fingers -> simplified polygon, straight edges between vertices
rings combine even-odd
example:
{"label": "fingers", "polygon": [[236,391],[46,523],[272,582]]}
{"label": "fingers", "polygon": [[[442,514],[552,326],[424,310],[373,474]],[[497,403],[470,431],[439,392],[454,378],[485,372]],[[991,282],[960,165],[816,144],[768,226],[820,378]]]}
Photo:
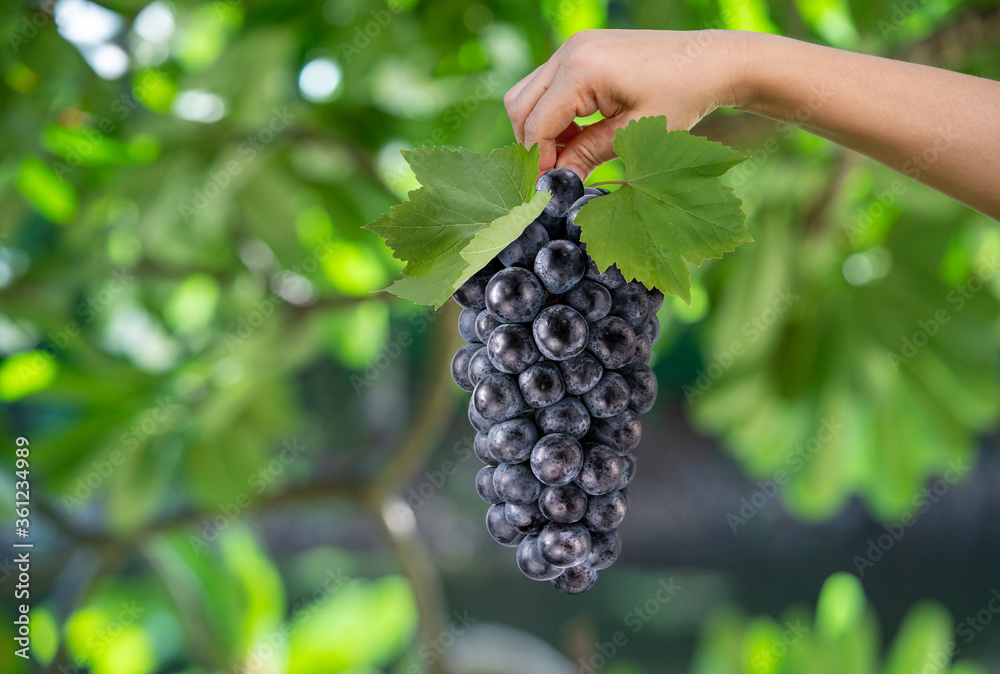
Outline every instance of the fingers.
{"label": "fingers", "polygon": [[540,170],[544,171],[554,167],[557,155],[557,139],[568,132],[573,133],[572,126],[575,118],[588,115],[596,111],[596,103],[585,104],[573,78],[559,77],[540,98],[524,121],[524,143],[528,146],[538,143],[541,151]]}
{"label": "fingers", "polygon": [[544,63],[535,69],[530,73],[521,79],[521,80],[508,90],[504,97],[504,104],[506,108],[509,108],[514,100],[527,83],[545,67]]}
{"label": "fingers", "polygon": [[613,144],[614,136],[616,130],[627,123],[632,118],[618,117],[612,117],[585,127],[559,152],[558,159],[554,166],[570,169],[584,180],[600,165],[616,157]]}
{"label": "fingers", "polygon": [[550,60],[538,68],[530,75],[523,79],[504,96],[504,103],[513,128],[515,138],[520,142],[525,143],[524,125],[526,120],[535,107],[540,98],[546,93],[555,78],[559,65],[555,58]]}
{"label": "fingers", "polygon": [[563,147],[574,138],[582,132],[583,128],[575,122],[572,122],[569,126],[557,135],[555,140],[558,149],[559,148]]}

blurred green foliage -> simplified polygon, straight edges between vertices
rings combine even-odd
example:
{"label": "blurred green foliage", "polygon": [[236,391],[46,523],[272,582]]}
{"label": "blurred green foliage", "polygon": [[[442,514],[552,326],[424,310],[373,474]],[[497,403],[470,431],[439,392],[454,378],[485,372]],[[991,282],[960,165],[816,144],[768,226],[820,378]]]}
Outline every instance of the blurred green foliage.
{"label": "blurred green foliage", "polygon": [[791,607],[777,619],[767,616],[748,617],[738,609],[721,609],[706,625],[692,669],[692,674],[831,674],[845,672],[860,674],[909,674],[913,672],[931,671],[943,674],[983,674],[985,670],[967,661],[951,664],[953,655],[961,649],[955,640],[952,621],[946,610],[931,601],[921,604],[908,613],[887,652],[881,655],[878,619],[866,600],[863,589],[857,579],[847,574],[836,574],[826,581],[818,597],[815,616],[802,606]]}
{"label": "blurred green foliage", "polygon": [[[434,637],[433,583],[420,583],[420,545],[383,517],[388,499],[416,472],[451,423],[463,423],[447,371],[454,322],[373,292],[397,277],[401,266],[373,233],[360,230],[416,186],[397,150],[429,143],[488,151],[511,141],[501,95],[577,30],[601,27],[688,29],[719,27],[763,30],[1000,77],[1000,43],[961,28],[991,5],[953,0],[848,2],[844,0],[658,0],[428,1],[104,0],[98,5],[64,0],[54,19],[51,4],[6,3],[0,11],[0,148],[0,437],[31,437],[34,525],[51,541],[35,581],[51,593],[33,601],[33,653],[42,663],[124,674],[164,671],[359,672],[422,670],[420,643]],[[997,311],[996,224],[923,187],[786,125],[719,111],[696,130],[753,155],[729,180],[744,201],[755,242],[693,272],[692,304],[665,303],[660,357],[693,330],[702,360],[685,387],[662,395],[689,399],[694,420],[724,443],[755,480],[787,476],[786,501],[801,517],[828,518],[856,493],[880,519],[906,514],[922,484],[954,461],[975,462],[975,436],[997,422]],[[769,671],[912,671],[948,636],[949,619],[932,605],[915,608],[885,659],[879,659],[874,617],[854,582],[837,576],[823,590],[814,622],[803,608],[788,614],[813,626]],[[728,611],[709,624],[695,668],[705,672],[740,672],[785,629],[776,621]],[[354,505],[297,514],[295,530],[264,533],[241,519],[248,511],[300,503],[319,493]],[[385,536],[379,556],[350,527],[367,517]],[[0,653],[3,672],[23,667],[6,647]],[[617,180],[620,166],[601,168],[594,180]],[[816,445],[824,419],[840,430]],[[330,544],[326,534],[354,542],[350,551]],[[8,502],[14,491],[5,471],[0,491]],[[11,625],[3,620],[0,641],[11,644]],[[267,548],[280,533],[288,549]]]}

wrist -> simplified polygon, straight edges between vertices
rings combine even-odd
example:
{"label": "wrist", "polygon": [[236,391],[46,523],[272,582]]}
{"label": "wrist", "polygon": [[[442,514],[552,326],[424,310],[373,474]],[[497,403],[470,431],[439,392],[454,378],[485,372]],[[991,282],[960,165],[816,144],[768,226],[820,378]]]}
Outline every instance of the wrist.
{"label": "wrist", "polygon": [[735,31],[723,31],[725,35],[724,45],[725,61],[728,78],[728,87],[725,93],[726,99],[722,102],[723,106],[745,111],[754,112],[761,95],[760,79],[756,76],[760,72],[759,63],[762,50],[761,45],[763,35],[755,32]]}

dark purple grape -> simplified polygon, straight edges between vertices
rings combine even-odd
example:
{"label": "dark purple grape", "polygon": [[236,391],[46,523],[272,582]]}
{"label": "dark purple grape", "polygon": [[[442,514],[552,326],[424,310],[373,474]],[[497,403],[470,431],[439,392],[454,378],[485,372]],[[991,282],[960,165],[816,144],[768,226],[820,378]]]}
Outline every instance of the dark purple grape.
{"label": "dark purple grape", "polygon": [[606,418],[615,416],[625,410],[629,406],[630,390],[624,377],[616,372],[606,372],[597,385],[580,397],[593,418]]}
{"label": "dark purple grape", "polygon": [[625,377],[630,389],[629,408],[641,415],[651,410],[656,400],[658,389],[657,378],[652,369],[645,365],[637,365],[630,374]]}
{"label": "dark purple grape", "polygon": [[662,306],[664,301],[664,294],[659,290],[655,288],[647,291],[649,299],[649,312],[651,316],[656,314]]}
{"label": "dark purple grape", "polygon": [[635,354],[636,346],[635,333],[626,321],[616,316],[609,316],[595,323],[591,326],[587,350],[592,352],[606,369],[617,369],[627,364]]}
{"label": "dark purple grape", "polygon": [[502,264],[494,259],[483,269],[476,273],[465,282],[452,296],[456,303],[465,308],[470,308],[477,311],[485,308],[485,289],[492,276],[503,268]]}
{"label": "dark purple grape", "polygon": [[472,426],[480,433],[488,433],[495,422],[488,420],[480,415],[475,408],[474,400],[470,396],[468,411],[469,420]]}
{"label": "dark purple grape", "polygon": [[644,328],[644,332],[650,341],[651,345],[655,345],[660,335],[660,323],[657,315],[651,315]]}
{"label": "dark purple grape", "polygon": [[624,285],[626,281],[616,265],[612,265],[602,273],[591,257],[585,256],[586,270],[584,276],[586,279],[598,282],[605,286],[611,291]]}
{"label": "dark purple grape", "polygon": [[502,422],[518,416],[524,411],[524,401],[515,379],[509,375],[497,373],[487,376],[477,384],[473,391],[472,398],[477,412],[484,418],[493,422]]}
{"label": "dark purple grape", "polygon": [[525,576],[532,580],[540,581],[554,579],[562,573],[563,569],[550,564],[541,557],[537,544],[537,535],[528,535],[519,544],[516,556],[517,566]]}
{"label": "dark purple grape", "polygon": [[608,315],[612,306],[612,301],[610,291],[598,282],[587,280],[583,280],[562,297],[562,302],[578,311],[588,322],[595,322]]}
{"label": "dark purple grape", "polygon": [[567,393],[574,395],[581,395],[594,387],[603,375],[603,367],[592,353],[585,351],[574,358],[557,362],[563,376]]}
{"label": "dark purple grape", "polygon": [[584,405],[577,397],[566,397],[558,402],[535,413],[535,422],[543,434],[563,433],[581,439],[587,432],[591,424],[591,418]]}
{"label": "dark purple grape", "polygon": [[620,454],[622,465],[622,473],[621,480],[617,488],[620,490],[625,490],[635,476],[637,459],[632,452]]}
{"label": "dark purple grape", "polygon": [[623,466],[621,457],[608,446],[597,443],[586,443],[584,447],[584,461],[580,472],[576,479],[576,483],[586,494],[594,496],[606,494],[618,488],[621,482]]}
{"label": "dark purple grape", "polygon": [[517,546],[523,539],[525,535],[514,528],[507,520],[505,516],[505,506],[500,504],[490,506],[487,512],[486,520],[488,532],[499,544],[509,547]]}
{"label": "dark purple grape", "polygon": [[637,447],[641,438],[641,424],[636,413],[632,410],[627,409],[616,416],[604,419],[594,419],[589,432],[587,439],[596,442],[607,445],[621,454],[631,452]]}
{"label": "dark purple grape", "polygon": [[530,534],[538,534],[548,521],[543,515],[536,502],[527,504],[522,504],[506,503],[505,508],[505,515],[508,522],[521,533]]}
{"label": "dark purple grape", "polygon": [[469,378],[468,370],[469,364],[475,353],[483,348],[481,344],[468,344],[457,351],[451,362],[451,370],[453,379],[458,386],[464,390],[468,391],[472,391],[474,387]]}
{"label": "dark purple grape", "polygon": [[577,486],[569,484],[558,486],[548,486],[543,489],[538,500],[538,506],[543,515],[551,521],[563,523],[571,523],[579,521],[585,515],[588,500],[586,494]]}
{"label": "dark purple grape", "polygon": [[623,521],[627,511],[626,497],[620,490],[615,490],[603,495],[589,497],[587,511],[582,521],[591,531],[600,532],[607,532],[617,528]]}
{"label": "dark purple grape", "polygon": [[585,188],[585,192],[585,194],[572,204],[566,216],[566,221],[567,239],[576,243],[580,242],[581,230],[580,226],[576,225],[575,219],[581,208],[592,199],[600,195],[599,193],[593,194],[586,192],[587,189],[594,189],[592,188]]}
{"label": "dark purple grape", "polygon": [[586,267],[583,253],[575,243],[564,239],[548,242],[538,253],[534,263],[534,271],[546,290],[553,294],[561,294],[567,292],[583,278]]}
{"label": "dark purple grape", "polygon": [[558,361],[570,359],[582,353],[587,346],[589,334],[588,324],[585,318],[573,308],[559,303],[543,309],[533,322],[532,330],[537,347],[546,358]]}
{"label": "dark purple grape", "polygon": [[630,508],[631,504],[631,499],[630,492],[628,488],[624,488],[619,490],[621,494],[625,501],[626,509]]}
{"label": "dark purple grape", "polygon": [[500,372],[493,365],[489,357],[488,349],[482,348],[473,355],[468,364],[468,377],[470,382],[474,388],[482,379],[491,374]]}
{"label": "dark purple grape", "polygon": [[562,592],[568,594],[573,595],[580,594],[588,590],[596,583],[599,572],[582,564],[570,568],[566,568],[560,575],[551,581],[552,585]]}
{"label": "dark purple grape", "polygon": [[509,374],[518,374],[537,361],[540,355],[532,336],[530,327],[514,323],[501,325],[494,329],[486,344],[487,354],[492,365],[500,371]]}
{"label": "dark purple grape", "polygon": [[503,503],[503,499],[498,495],[494,487],[493,478],[495,467],[487,466],[483,466],[478,473],[476,477],[476,485],[477,491],[481,499],[487,503],[492,504],[498,504]]}
{"label": "dark purple grape", "polygon": [[648,364],[651,354],[651,345],[649,339],[645,333],[640,332],[636,336],[636,350],[633,357],[627,364],[618,370],[623,375],[631,372],[638,366],[644,366]]}
{"label": "dark purple grape", "polygon": [[533,222],[539,224],[546,230],[550,240],[565,239],[566,227],[566,221],[565,217],[560,217],[551,215],[543,211]]}
{"label": "dark purple grape", "polygon": [[507,267],[517,266],[530,268],[539,250],[549,242],[549,236],[547,231],[540,223],[532,222],[525,229],[514,241],[498,254],[497,259]]}
{"label": "dark purple grape", "polygon": [[592,543],[591,551],[583,565],[593,570],[602,570],[612,566],[619,556],[622,544],[617,529],[606,532],[591,532]]}
{"label": "dark purple grape", "polygon": [[580,178],[571,170],[564,168],[554,168],[541,175],[538,179],[535,186],[536,192],[547,191],[551,192],[552,196],[544,211],[547,214],[557,217],[564,217],[572,204],[584,194],[584,187]]}
{"label": "dark purple grape", "polygon": [[477,343],[481,343],[476,331],[476,321],[478,314],[476,310],[467,308],[462,310],[459,318],[458,325],[459,332],[463,340],[470,344]]}
{"label": "dark purple grape", "polygon": [[478,341],[485,344],[493,330],[502,323],[485,308],[477,314],[475,329]]}
{"label": "dark purple grape", "polygon": [[610,194],[610,190],[602,187],[585,186],[585,190],[584,188],[585,195],[590,195],[601,196]]}
{"label": "dark purple grape", "polygon": [[565,434],[550,434],[542,437],[535,445],[532,451],[530,462],[532,473],[544,484],[550,486],[558,486],[567,484],[573,481],[579,473],[583,462],[583,451],[579,442],[575,437]]}
{"label": "dark purple grape", "polygon": [[533,448],[540,437],[537,427],[531,419],[523,418],[516,418],[494,425],[488,435],[488,443],[489,451],[495,460],[501,463],[515,463],[526,461],[530,456]]}
{"label": "dark purple grape", "polygon": [[617,316],[623,319],[635,330],[639,329],[645,322],[649,314],[648,295],[644,286],[635,280],[616,289],[611,291],[612,303],[611,316]]}
{"label": "dark purple grape", "polygon": [[543,361],[534,364],[518,375],[518,381],[521,391],[526,403],[535,408],[544,408],[557,402],[564,397],[566,389],[559,369],[553,362]]}
{"label": "dark purple grape", "polygon": [[546,294],[541,281],[530,270],[519,267],[509,267],[497,273],[490,279],[485,291],[486,307],[498,320],[508,323],[518,323],[531,322],[545,304]]}
{"label": "dark purple grape", "polygon": [[500,497],[509,503],[522,504],[528,504],[536,501],[543,487],[542,483],[536,478],[527,462],[513,464],[503,463],[496,467],[494,474],[494,487]]}
{"label": "dark purple grape", "polygon": [[537,545],[541,556],[545,561],[559,567],[568,567],[576,565],[586,559],[591,549],[591,541],[590,532],[582,524],[576,523],[568,524],[549,522],[538,535]]}
{"label": "dark purple grape", "polygon": [[474,450],[476,455],[482,462],[488,466],[495,467],[500,463],[491,455],[489,447],[489,436],[488,432],[478,432],[474,439]]}

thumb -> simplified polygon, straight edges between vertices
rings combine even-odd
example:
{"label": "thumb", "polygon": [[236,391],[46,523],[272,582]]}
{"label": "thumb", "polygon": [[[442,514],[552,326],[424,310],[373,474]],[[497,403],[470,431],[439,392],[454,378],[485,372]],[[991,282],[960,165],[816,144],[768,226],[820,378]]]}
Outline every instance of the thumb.
{"label": "thumb", "polygon": [[615,158],[616,154],[613,145],[614,135],[616,130],[627,123],[630,119],[614,117],[605,119],[593,124],[583,127],[582,131],[570,140],[559,153],[556,163],[556,167],[567,168],[573,171],[584,181],[600,165]]}

